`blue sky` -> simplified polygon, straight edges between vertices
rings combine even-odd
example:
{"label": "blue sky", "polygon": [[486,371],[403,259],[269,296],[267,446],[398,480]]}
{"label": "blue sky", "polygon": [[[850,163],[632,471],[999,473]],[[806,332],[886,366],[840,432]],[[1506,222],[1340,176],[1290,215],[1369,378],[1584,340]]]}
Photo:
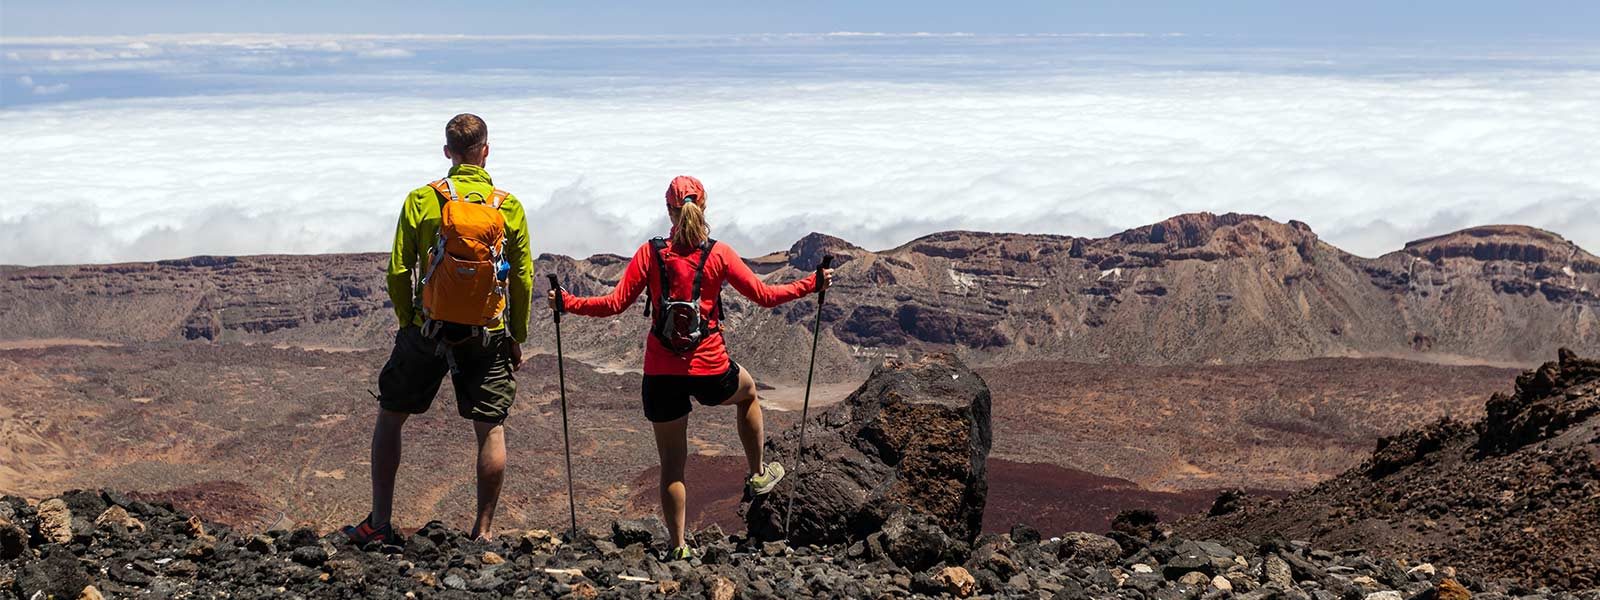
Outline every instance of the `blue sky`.
{"label": "blue sky", "polygon": [[486,0],[469,4],[414,0],[315,2],[300,1],[182,0],[132,2],[124,0],[8,0],[0,5],[0,35],[12,36],[222,32],[339,33],[580,34],[714,34],[768,32],[829,32],[833,31],[1023,33],[1116,32],[1176,32],[1263,37],[1356,37],[1453,39],[1590,38],[1600,34],[1600,3],[1589,0],[1344,0],[1336,2],[1257,0],[1220,0],[962,1],[940,0],[904,1],[825,0],[801,2],[730,0],[683,2],[592,0],[577,2],[544,2],[524,0]]}

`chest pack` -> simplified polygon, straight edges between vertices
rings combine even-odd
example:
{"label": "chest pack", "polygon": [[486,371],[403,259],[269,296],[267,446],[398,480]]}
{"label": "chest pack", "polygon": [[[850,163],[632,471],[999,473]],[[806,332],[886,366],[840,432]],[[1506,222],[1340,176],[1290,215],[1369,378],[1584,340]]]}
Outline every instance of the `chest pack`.
{"label": "chest pack", "polygon": [[424,335],[452,345],[479,337],[488,345],[487,329],[500,325],[507,304],[509,263],[505,260],[506,224],[500,208],[509,193],[495,188],[486,199],[475,193],[480,201],[473,201],[458,195],[449,177],[428,184],[443,197],[440,221],[435,242],[429,252],[421,283]]}
{"label": "chest pack", "polygon": [[[702,288],[706,263],[717,241],[708,239],[699,246],[700,256],[697,263],[690,297],[686,299],[676,298],[672,293],[672,284],[663,253],[669,242],[661,237],[649,241],[659,277],[651,332],[666,348],[682,356],[692,353],[703,341],[720,330],[710,325],[710,318],[702,314]],[[719,323],[722,318],[722,307],[720,292],[714,306],[714,317]],[[646,304],[646,316],[650,315],[650,303]]]}

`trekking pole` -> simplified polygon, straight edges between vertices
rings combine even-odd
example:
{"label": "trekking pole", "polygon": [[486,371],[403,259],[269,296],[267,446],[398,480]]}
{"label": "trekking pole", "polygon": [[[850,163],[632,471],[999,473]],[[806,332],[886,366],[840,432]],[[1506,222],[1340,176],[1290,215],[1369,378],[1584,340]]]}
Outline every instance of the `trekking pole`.
{"label": "trekking pole", "polygon": [[[817,348],[820,336],[820,323],[827,290],[825,288],[818,292],[817,311],[813,328],[813,343],[811,351],[803,403],[799,437],[799,449],[797,456],[795,473],[797,478],[803,465],[805,448],[805,433],[808,416],[809,400],[812,386]],[[783,530],[785,539],[789,536],[794,494],[790,494],[785,511],[784,526]],[[819,283],[822,279],[824,270],[829,269],[833,260],[833,255],[825,255],[818,267],[816,273],[816,278]]]}
{"label": "trekking pole", "polygon": [[571,528],[568,541],[575,542],[577,538],[575,499],[573,481],[567,406],[564,376],[564,357],[562,351],[560,323],[563,305],[563,292],[555,274],[549,274],[548,277],[551,288],[556,295],[556,306],[553,313],[558,361],[558,375],[562,421],[566,471],[569,502],[569,511]]}

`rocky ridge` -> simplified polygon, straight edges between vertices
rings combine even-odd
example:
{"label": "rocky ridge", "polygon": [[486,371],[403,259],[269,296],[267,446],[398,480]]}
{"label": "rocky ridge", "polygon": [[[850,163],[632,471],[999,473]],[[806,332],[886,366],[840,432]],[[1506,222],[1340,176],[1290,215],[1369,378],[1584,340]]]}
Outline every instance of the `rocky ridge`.
{"label": "rocky ridge", "polygon": [[1280,501],[1232,500],[1217,508],[1215,517],[1182,527],[1186,535],[1211,536],[1272,534],[1299,537],[1329,548],[1357,548],[1424,560],[1452,562],[1486,583],[1506,587],[1548,585],[1577,589],[1600,586],[1600,536],[1594,535],[1600,519],[1600,362],[1562,350],[1558,359],[1518,376],[1514,394],[1497,393],[1486,402],[1487,418],[1471,423],[1449,419],[1380,440],[1371,459],[1346,473]]}
{"label": "rocky ridge", "polygon": [[[1043,359],[1146,364],[1234,363],[1340,356],[1413,356],[1530,365],[1564,345],[1590,354],[1600,350],[1600,260],[1553,233],[1521,226],[1485,226],[1414,242],[1376,259],[1354,256],[1322,241],[1305,223],[1238,214],[1193,213],[1101,238],[954,231],[928,235],[896,248],[873,252],[820,233],[804,237],[787,250],[747,259],[753,268],[775,282],[805,276],[826,253],[839,257],[839,283],[825,312],[820,361],[826,373],[858,379],[882,358],[947,350],[980,367]],[[73,337],[123,343],[174,339],[261,342],[332,348],[382,348],[394,324],[381,278],[382,254],[310,256],[197,257],[152,263],[16,268],[0,272],[0,293],[16,300],[0,308],[4,339]],[[726,292],[731,348],[743,363],[770,378],[799,379],[804,370],[786,349],[808,345],[812,304],[800,301],[769,312]],[[572,356],[612,366],[636,367],[641,346],[631,314],[611,320],[570,319],[565,336]],[[557,274],[575,294],[603,294],[617,282],[627,259],[607,253],[582,259],[541,255],[538,272]],[[533,343],[550,344],[548,314],[535,306]]]}

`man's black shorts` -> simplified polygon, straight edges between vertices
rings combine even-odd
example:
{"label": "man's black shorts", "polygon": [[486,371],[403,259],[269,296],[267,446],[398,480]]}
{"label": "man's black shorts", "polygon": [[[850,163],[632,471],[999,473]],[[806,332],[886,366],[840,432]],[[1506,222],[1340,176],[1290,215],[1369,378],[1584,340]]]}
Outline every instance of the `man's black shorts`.
{"label": "man's black shorts", "polygon": [[668,422],[687,416],[692,411],[691,396],[701,404],[709,406],[720,405],[734,395],[739,388],[740,368],[736,363],[730,363],[729,369],[720,375],[645,375],[641,386],[644,413],[651,422]]}
{"label": "man's black shorts", "polygon": [[[463,418],[490,423],[503,423],[515,399],[516,382],[513,376],[509,344],[514,343],[504,331],[495,331],[487,347],[479,342],[465,342],[453,350],[459,373],[451,376],[459,413]],[[436,353],[436,341],[422,336],[420,327],[403,327],[397,333],[392,353],[379,375],[379,403],[386,410],[420,415],[429,409],[450,369],[445,356]]]}

